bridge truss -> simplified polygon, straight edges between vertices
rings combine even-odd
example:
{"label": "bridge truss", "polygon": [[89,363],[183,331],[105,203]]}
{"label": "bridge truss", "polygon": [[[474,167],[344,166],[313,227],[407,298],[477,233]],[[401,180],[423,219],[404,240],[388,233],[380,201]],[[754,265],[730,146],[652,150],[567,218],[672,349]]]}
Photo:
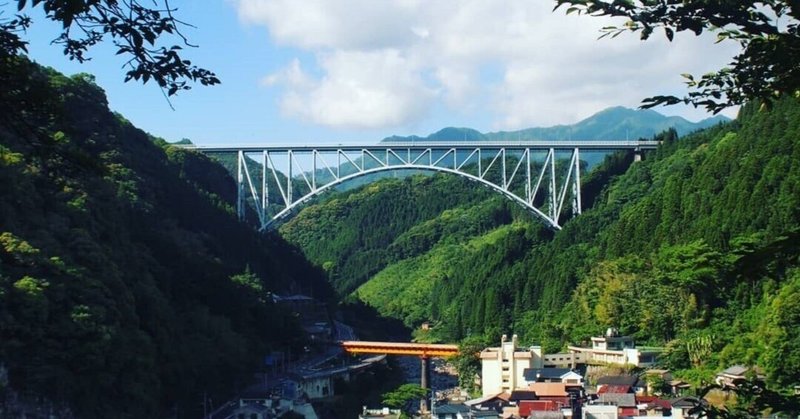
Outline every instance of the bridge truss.
{"label": "bridge truss", "polygon": [[657,147],[656,141],[533,141],[529,142],[440,142],[412,143],[388,142],[377,145],[284,146],[194,147],[199,151],[217,154],[235,153],[237,157],[237,177],[238,189],[237,210],[240,218],[244,218],[249,203],[255,211],[262,231],[312,198],[347,181],[360,177],[381,172],[401,170],[435,171],[459,175],[496,191],[529,210],[554,229],[561,229],[560,220],[569,196],[573,215],[581,214],[580,178],[581,174],[581,150],[600,151],[631,150],[636,152]]}

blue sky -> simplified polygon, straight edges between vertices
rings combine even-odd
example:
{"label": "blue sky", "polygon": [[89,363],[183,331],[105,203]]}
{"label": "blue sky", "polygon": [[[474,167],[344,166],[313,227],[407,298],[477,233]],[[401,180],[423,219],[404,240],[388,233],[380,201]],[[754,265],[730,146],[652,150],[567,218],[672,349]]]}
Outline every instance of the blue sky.
{"label": "blue sky", "polygon": [[[197,26],[183,31],[199,48],[185,50],[187,59],[218,74],[223,84],[212,87],[198,86],[171,99],[175,110],[171,110],[155,84],[123,83],[122,57],[115,56],[110,42],[91,51],[92,62],[80,64],[67,60],[57,46],[48,45],[59,29],[36,10],[27,12],[35,19],[28,36],[30,57],[65,73],[87,72],[96,75],[97,83],[106,90],[111,106],[141,128],[172,142],[186,137],[199,144],[311,142],[373,142],[390,135],[427,134],[447,126],[468,126],[484,132],[573,123],[612,105],[635,107],[649,95],[684,92],[680,73],[702,73],[721,67],[738,50],[735,44],[714,44],[714,36],[679,35],[671,45],[660,35],[641,43],[636,35],[624,35],[612,40],[597,40],[600,28],[615,22],[604,19],[553,12],[550,0],[474,0],[452,1],[394,0],[187,0],[170,2],[179,9],[178,17]],[[708,116],[701,110],[685,107],[670,107],[659,111],[696,120]],[[16,2],[1,7],[9,16]]]}

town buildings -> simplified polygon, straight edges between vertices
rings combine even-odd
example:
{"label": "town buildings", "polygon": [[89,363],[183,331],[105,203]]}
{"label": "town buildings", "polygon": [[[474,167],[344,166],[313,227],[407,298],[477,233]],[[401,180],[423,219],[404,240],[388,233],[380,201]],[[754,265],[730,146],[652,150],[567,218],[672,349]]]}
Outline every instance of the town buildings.
{"label": "town buildings", "polygon": [[[441,418],[466,418],[476,414],[486,417],[555,419],[559,418],[606,419],[677,415],[685,418],[698,401],[687,398],[667,399],[661,397],[673,397],[687,384],[676,380],[665,370],[650,370],[641,374],[601,376],[588,385],[581,371],[588,369],[601,370],[606,366],[633,366],[645,368],[654,364],[661,349],[637,347],[633,339],[619,334],[613,327],[603,335],[591,338],[591,347],[569,346],[569,353],[545,354],[540,346],[519,347],[517,336],[503,337],[499,347],[489,347],[480,352],[482,397],[457,405],[447,405],[441,408]],[[664,382],[656,388],[647,383],[652,382]],[[728,373],[736,373],[741,371],[732,370]]]}
{"label": "town buildings", "polygon": [[543,368],[542,349],[538,346],[533,346],[529,348],[518,348],[518,335],[513,335],[511,340],[508,340],[506,335],[502,335],[500,347],[492,347],[484,349],[480,354],[482,366],[482,392],[483,396],[505,392],[510,392],[526,383],[524,375],[524,370],[532,368]]}
{"label": "town buildings", "polygon": [[577,346],[569,346],[568,350],[575,355],[576,362],[591,365],[617,364],[622,365],[632,365],[638,367],[649,367],[655,365],[657,357],[663,350],[663,348],[655,347],[636,347],[633,337],[619,335],[617,328],[609,328],[604,336],[594,337],[591,338],[592,348]]}

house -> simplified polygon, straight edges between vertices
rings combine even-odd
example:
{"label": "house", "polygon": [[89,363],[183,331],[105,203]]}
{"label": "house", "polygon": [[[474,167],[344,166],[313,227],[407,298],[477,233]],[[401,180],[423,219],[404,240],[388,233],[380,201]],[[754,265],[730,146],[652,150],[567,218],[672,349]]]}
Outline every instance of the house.
{"label": "house", "polygon": [[636,404],[639,411],[639,416],[671,416],[672,405],[666,400],[661,399],[656,396],[635,396]]}
{"label": "house", "polygon": [[619,416],[638,416],[639,412],[636,402],[634,394],[628,393],[606,393],[602,394],[599,394],[596,404],[617,406]]}
{"label": "house", "polygon": [[631,386],[625,385],[605,385],[598,388],[597,393],[598,395],[603,394],[620,394],[633,393]]}
{"label": "house", "polygon": [[501,412],[504,407],[509,405],[510,393],[499,393],[497,394],[484,396],[479,398],[466,401],[464,404],[470,407],[474,411],[491,410],[495,412]]}
{"label": "house", "polygon": [[431,415],[432,419],[465,419],[469,417],[470,408],[464,404],[443,404],[441,405],[437,405],[433,407]]}
{"label": "house", "polygon": [[617,406],[609,405],[585,405],[582,409],[582,419],[618,419],[619,415]]}
{"label": "house", "polygon": [[538,382],[558,382],[573,386],[583,386],[583,377],[573,370],[566,368],[531,368],[526,370],[522,373],[524,378],[527,383]]}
{"label": "house", "polygon": [[527,416],[520,412],[520,417],[524,418],[533,419],[564,419],[564,413],[557,411],[531,411]]}
{"label": "house", "polygon": [[525,400],[519,402],[519,412],[520,416],[525,417],[531,416],[531,412],[560,412],[560,408],[554,401],[546,400]]}
{"label": "house", "polygon": [[758,368],[751,368],[740,365],[735,365],[724,370],[716,375],[715,380],[716,384],[725,387],[736,387],[738,381],[745,380],[751,377],[754,377],[763,381],[765,377]]}
{"label": "house", "polygon": [[293,412],[299,414],[308,419],[315,419],[318,417],[311,404],[298,401],[289,400],[278,397],[245,397],[229,402],[205,417],[211,419],[271,419],[281,417],[289,412]]}
{"label": "house", "polygon": [[577,354],[582,359],[584,363],[594,365],[616,364],[623,365],[633,365],[639,367],[646,367],[654,365],[663,348],[655,347],[636,347],[633,337],[627,336],[622,336],[616,328],[609,328],[604,336],[594,337],[591,338],[592,344],[591,348],[576,346],[568,346],[569,351]]}
{"label": "house", "polygon": [[275,417],[274,410],[269,406],[256,402],[246,403],[240,402],[240,405],[231,410],[229,414],[226,418],[235,419],[270,419]]}
{"label": "house", "polygon": [[516,390],[511,393],[509,398],[509,402],[514,405],[518,405],[522,401],[530,401],[539,400],[535,392],[531,390]]}
{"label": "house", "polygon": [[401,417],[402,413],[400,409],[391,409],[386,407],[379,409],[368,409],[364,407],[361,414],[358,417],[358,419],[398,419]]}
{"label": "house", "polygon": [[692,410],[708,403],[703,399],[699,399],[695,397],[681,397],[681,398],[670,400],[669,402],[672,407],[672,416],[674,419],[695,418],[699,416],[697,413],[692,413]]}
{"label": "house", "polygon": [[646,383],[641,380],[638,376],[632,375],[612,375],[600,377],[597,381],[597,388],[596,392],[599,394],[608,391],[603,388],[610,386],[621,386],[628,387],[635,393],[639,394],[644,392],[646,388]]}
{"label": "house", "polygon": [[468,415],[468,419],[474,419],[495,418],[499,418],[500,414],[493,410],[479,410],[471,409]]}
{"label": "house", "polygon": [[569,393],[566,388],[566,385],[562,383],[553,383],[536,382],[529,384],[528,389],[534,391],[538,400],[546,400],[554,402],[560,408],[567,408],[571,407],[571,398]]}
{"label": "house", "polygon": [[667,383],[671,389],[671,393],[676,396],[683,396],[685,392],[691,388],[691,386],[689,383],[682,380],[672,380]]}
{"label": "house", "polygon": [[526,383],[523,373],[526,368],[543,368],[542,349],[538,346],[533,346],[527,349],[519,348],[517,335],[513,335],[510,342],[504,334],[501,339],[501,346],[487,348],[480,352],[480,356],[482,367],[481,382],[482,392],[484,396],[505,392],[509,393],[515,389],[524,387]]}

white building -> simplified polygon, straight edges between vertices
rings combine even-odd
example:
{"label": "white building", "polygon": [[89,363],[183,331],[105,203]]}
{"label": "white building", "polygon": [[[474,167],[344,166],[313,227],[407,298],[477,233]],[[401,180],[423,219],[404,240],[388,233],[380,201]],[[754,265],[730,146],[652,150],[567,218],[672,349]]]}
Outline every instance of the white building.
{"label": "white building", "polygon": [[507,341],[507,336],[503,334],[500,347],[492,347],[484,349],[480,354],[482,365],[482,396],[488,396],[511,391],[518,388],[524,388],[528,385],[523,374],[526,369],[543,367],[542,350],[540,346],[533,346],[527,349],[517,348],[517,335],[513,335],[511,341]]}
{"label": "white building", "polygon": [[584,405],[582,411],[582,419],[618,419],[618,407],[614,405]]}
{"label": "white building", "polygon": [[619,332],[614,328],[609,328],[604,336],[596,337],[592,337],[592,348],[573,346],[568,347],[569,351],[575,353],[577,357],[587,364],[617,364],[624,365],[628,364],[640,367],[646,367],[654,365],[658,356],[664,349],[652,347],[653,348],[636,347],[633,338],[628,336],[620,336]]}

